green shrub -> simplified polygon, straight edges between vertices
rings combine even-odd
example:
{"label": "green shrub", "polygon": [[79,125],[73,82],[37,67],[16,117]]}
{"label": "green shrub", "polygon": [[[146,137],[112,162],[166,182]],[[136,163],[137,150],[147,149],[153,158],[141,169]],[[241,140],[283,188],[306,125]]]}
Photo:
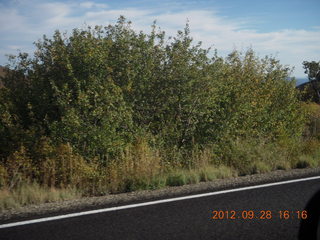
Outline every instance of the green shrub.
{"label": "green shrub", "polygon": [[162,188],[166,186],[166,177],[163,175],[160,175],[153,177],[150,182],[148,186],[148,189],[157,189]]}
{"label": "green shrub", "polygon": [[305,155],[301,155],[297,161],[295,162],[294,163],[294,167],[297,168],[301,168],[314,167],[318,167],[319,165],[319,158],[318,161],[312,156]]}
{"label": "green shrub", "polygon": [[195,170],[188,170],[186,173],[186,184],[195,184],[200,182],[200,177],[197,171]]}
{"label": "green shrub", "polygon": [[258,173],[266,173],[271,171],[272,169],[272,167],[268,164],[264,162],[260,161],[256,161],[255,163],[254,161],[253,168],[253,172],[252,172],[253,174]]}
{"label": "green shrub", "polygon": [[305,138],[315,138],[319,140],[320,140],[320,104],[314,103],[305,103],[303,106],[307,116],[307,122],[304,133]]}
{"label": "green shrub", "polygon": [[217,178],[217,172],[216,168],[207,166],[208,167],[205,167],[199,170],[200,180],[200,181],[204,181],[205,182],[207,181],[211,181]]}
{"label": "green shrub", "polygon": [[166,185],[169,186],[181,186],[186,184],[187,182],[186,177],[184,173],[180,171],[176,172],[174,172],[168,175],[166,181]]}
{"label": "green shrub", "polygon": [[276,169],[315,166],[319,163],[320,148],[318,132],[319,106],[314,104],[301,104],[293,80],[288,80],[291,70],[272,57],[259,58],[251,48],[244,52],[234,51],[225,58],[219,57],[216,52],[210,56],[210,51],[193,42],[188,25],[168,42],[164,32],[157,31],[154,24],[150,33],[136,32],[124,17],[120,17],[115,25],[90,27],[76,30],[66,36],[56,31],[51,39],[45,37],[36,44],[36,50],[33,57],[23,53],[10,57],[7,73],[3,79],[4,87],[0,89],[0,146],[0,187],[8,187],[10,191],[19,187],[21,183],[35,181],[43,187],[68,188],[77,188],[85,195],[98,195],[166,186],[175,186],[241,175],[266,172]]}

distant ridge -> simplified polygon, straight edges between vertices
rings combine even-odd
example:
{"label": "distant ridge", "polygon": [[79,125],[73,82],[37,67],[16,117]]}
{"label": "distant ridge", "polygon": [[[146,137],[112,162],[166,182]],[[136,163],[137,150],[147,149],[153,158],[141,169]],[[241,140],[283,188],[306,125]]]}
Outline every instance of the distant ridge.
{"label": "distant ridge", "polygon": [[308,78],[295,78],[296,80],[296,86],[298,86],[307,82],[309,82]]}
{"label": "distant ridge", "polygon": [[309,80],[308,82],[304,82],[300,84],[297,84],[296,88],[300,90],[304,90],[306,87],[310,85],[310,84]]}

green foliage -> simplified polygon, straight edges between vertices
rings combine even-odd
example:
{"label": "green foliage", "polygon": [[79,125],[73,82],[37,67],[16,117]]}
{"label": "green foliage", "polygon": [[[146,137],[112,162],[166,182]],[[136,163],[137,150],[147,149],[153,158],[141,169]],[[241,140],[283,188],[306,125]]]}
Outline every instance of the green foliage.
{"label": "green foliage", "polygon": [[[217,51],[210,55],[210,49],[203,49],[200,43],[194,44],[188,25],[174,37],[167,37],[154,23],[150,33],[136,32],[124,17],[120,17],[115,25],[90,27],[83,29],[76,29],[67,35],[56,31],[51,39],[45,36],[37,44],[33,57],[23,53],[10,57],[9,69],[3,79],[4,87],[0,89],[0,185],[15,188],[23,181],[35,181],[45,186],[65,188],[70,186],[80,188],[85,195],[98,195],[110,192],[119,192],[160,187],[166,185],[178,185],[233,176],[235,171],[242,175],[269,171],[280,168],[287,168],[295,164],[302,152],[304,156],[312,152],[312,160],[318,154],[311,150],[298,148],[303,133],[317,139],[317,133],[310,129],[318,126],[314,119],[315,114],[305,110],[299,100],[294,81],[288,80],[291,70],[272,57],[259,58],[251,48],[243,53],[234,50],[227,58],[218,57]],[[307,116],[309,120],[309,134],[305,129]]]}
{"label": "green foliage", "polygon": [[306,113],[307,118],[307,122],[306,127],[304,133],[304,137],[308,139],[313,138],[319,139],[320,141],[320,105],[315,103],[307,103],[303,105]]}
{"label": "green foliage", "polygon": [[305,72],[308,76],[309,81],[312,88],[314,92],[315,93],[310,96],[311,98],[311,99],[320,104],[320,61],[318,62],[314,61],[308,62],[309,61],[305,61],[301,64],[303,64],[303,68],[305,69]]}
{"label": "green foliage", "polygon": [[23,137],[23,130],[21,126],[21,122],[18,116],[14,114],[15,104],[10,101],[10,91],[4,88],[0,88],[0,147],[0,161],[8,157],[12,152],[16,150],[19,145],[20,141]]}
{"label": "green foliage", "polygon": [[99,29],[93,30],[89,29],[85,31],[75,30],[69,38],[56,31],[52,39],[45,38],[36,44],[37,48],[34,58],[28,58],[24,55],[19,55],[16,62],[12,62],[11,68],[15,69],[4,80],[5,86],[9,91],[9,98],[14,104],[16,108],[12,113],[17,115],[26,129],[35,128],[36,134],[45,134],[51,138],[57,143],[64,143],[69,142],[78,152],[87,157],[99,156],[102,160],[106,155],[115,153],[124,146],[128,139],[131,122],[130,110],[124,101],[122,91],[116,84],[110,71],[108,49],[113,47],[107,40],[94,35],[99,34]]}
{"label": "green foliage", "polygon": [[187,183],[185,174],[182,172],[175,172],[169,175],[168,176],[166,181],[166,185],[171,186],[181,186],[186,184]]}
{"label": "green foliage", "polygon": [[227,142],[222,146],[216,147],[218,162],[221,162],[237,170],[239,175],[246,175],[267,172],[278,169],[286,169],[290,168],[290,163],[301,154],[302,150],[299,147],[300,141],[296,140],[289,141],[284,139],[281,144],[279,142],[273,143],[267,140],[263,139],[248,138],[244,139],[238,138],[238,139]]}
{"label": "green foliage", "polygon": [[[282,66],[275,59],[267,57],[263,59],[257,58],[252,50],[248,50],[242,57],[241,53],[232,52],[222,65],[221,60],[212,64],[216,71],[220,71],[213,80],[215,83],[214,96],[210,99],[214,100],[213,109],[206,117],[202,127],[204,131],[200,131],[198,143],[203,138],[206,142],[211,140],[202,137],[210,138],[216,141],[227,139],[234,139],[238,137],[263,137],[273,139],[277,139],[283,137],[293,137],[301,135],[304,124],[304,119],[293,82],[287,80],[289,69]],[[224,66],[215,67],[215,63]]]}
{"label": "green foliage", "polygon": [[21,53],[11,64],[13,69],[4,80],[5,86],[9,91],[9,101],[13,102],[14,108],[9,115],[6,105],[2,107],[4,116],[18,116],[22,126],[39,135],[47,135],[56,143],[69,143],[82,155],[88,158],[98,156],[102,160],[119,153],[128,145],[138,129],[143,129],[156,137],[157,143],[165,147],[190,148],[196,143],[202,145],[240,136],[289,137],[301,134],[303,120],[293,83],[286,80],[289,74],[289,69],[280,65],[277,60],[267,57],[263,59],[257,58],[251,49],[243,55],[235,50],[225,60],[215,54],[213,58],[208,57],[209,50],[201,49],[201,43],[193,44],[188,25],[165,45],[165,32],[157,32],[154,24],[150,34],[136,33],[124,18],[120,17],[116,25],[83,30],[75,29],[69,37],[56,31],[52,39],[45,38],[36,44],[37,50],[33,58]]}

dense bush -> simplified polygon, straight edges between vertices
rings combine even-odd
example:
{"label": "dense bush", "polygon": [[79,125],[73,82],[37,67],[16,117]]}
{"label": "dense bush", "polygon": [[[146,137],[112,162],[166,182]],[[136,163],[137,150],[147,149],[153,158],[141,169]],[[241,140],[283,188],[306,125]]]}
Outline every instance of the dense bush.
{"label": "dense bush", "polygon": [[315,138],[319,140],[320,140],[320,105],[318,104],[309,102],[304,104],[304,108],[306,112],[307,116],[307,126],[304,132],[305,139],[306,138]]}
{"label": "dense bush", "polygon": [[[168,37],[153,24],[150,34],[134,31],[124,17],[120,17],[116,25],[74,30],[69,34],[62,34],[57,30],[51,39],[45,36],[37,43],[34,55],[30,57],[23,53],[11,57],[6,75],[2,80],[5,86],[0,89],[0,162],[1,186],[5,182],[13,184],[23,177],[50,186],[76,186],[94,194],[110,191],[125,191],[155,184],[157,176],[179,167],[198,168],[200,162],[206,161],[205,165],[224,164],[237,169],[244,174],[275,169],[274,165],[266,166],[269,156],[260,156],[260,162],[254,164],[254,158],[258,153],[239,147],[243,143],[249,148],[255,144],[257,150],[280,143],[287,147],[293,142],[299,141],[305,126],[306,116],[298,99],[294,81],[289,79],[290,70],[271,57],[259,58],[251,48],[243,54],[235,50],[225,59],[193,42],[188,25],[173,38]],[[170,172],[169,185],[176,185],[176,175]],[[188,182],[198,182],[197,177],[182,180]],[[209,177],[205,170],[201,170],[203,180]]]}

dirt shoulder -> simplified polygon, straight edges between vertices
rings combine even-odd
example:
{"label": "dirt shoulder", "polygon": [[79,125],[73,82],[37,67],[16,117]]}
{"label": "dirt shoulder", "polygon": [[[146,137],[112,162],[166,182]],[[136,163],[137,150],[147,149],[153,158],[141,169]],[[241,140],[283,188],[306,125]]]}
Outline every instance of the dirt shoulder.
{"label": "dirt shoulder", "polygon": [[82,211],[100,208],[116,206],[141,202],[181,196],[187,195],[235,188],[261,184],[313,176],[320,176],[320,168],[308,168],[305,169],[279,170],[268,173],[251,175],[226,179],[219,179],[209,182],[202,182],[197,184],[187,185],[176,187],[170,187],[154,190],[145,190],[133,192],[95,197],[82,198],[68,201],[47,203],[39,205],[31,205],[17,209],[7,210],[0,212],[0,221],[4,223],[9,221],[27,219],[34,217],[43,217],[74,212],[77,211]]}

